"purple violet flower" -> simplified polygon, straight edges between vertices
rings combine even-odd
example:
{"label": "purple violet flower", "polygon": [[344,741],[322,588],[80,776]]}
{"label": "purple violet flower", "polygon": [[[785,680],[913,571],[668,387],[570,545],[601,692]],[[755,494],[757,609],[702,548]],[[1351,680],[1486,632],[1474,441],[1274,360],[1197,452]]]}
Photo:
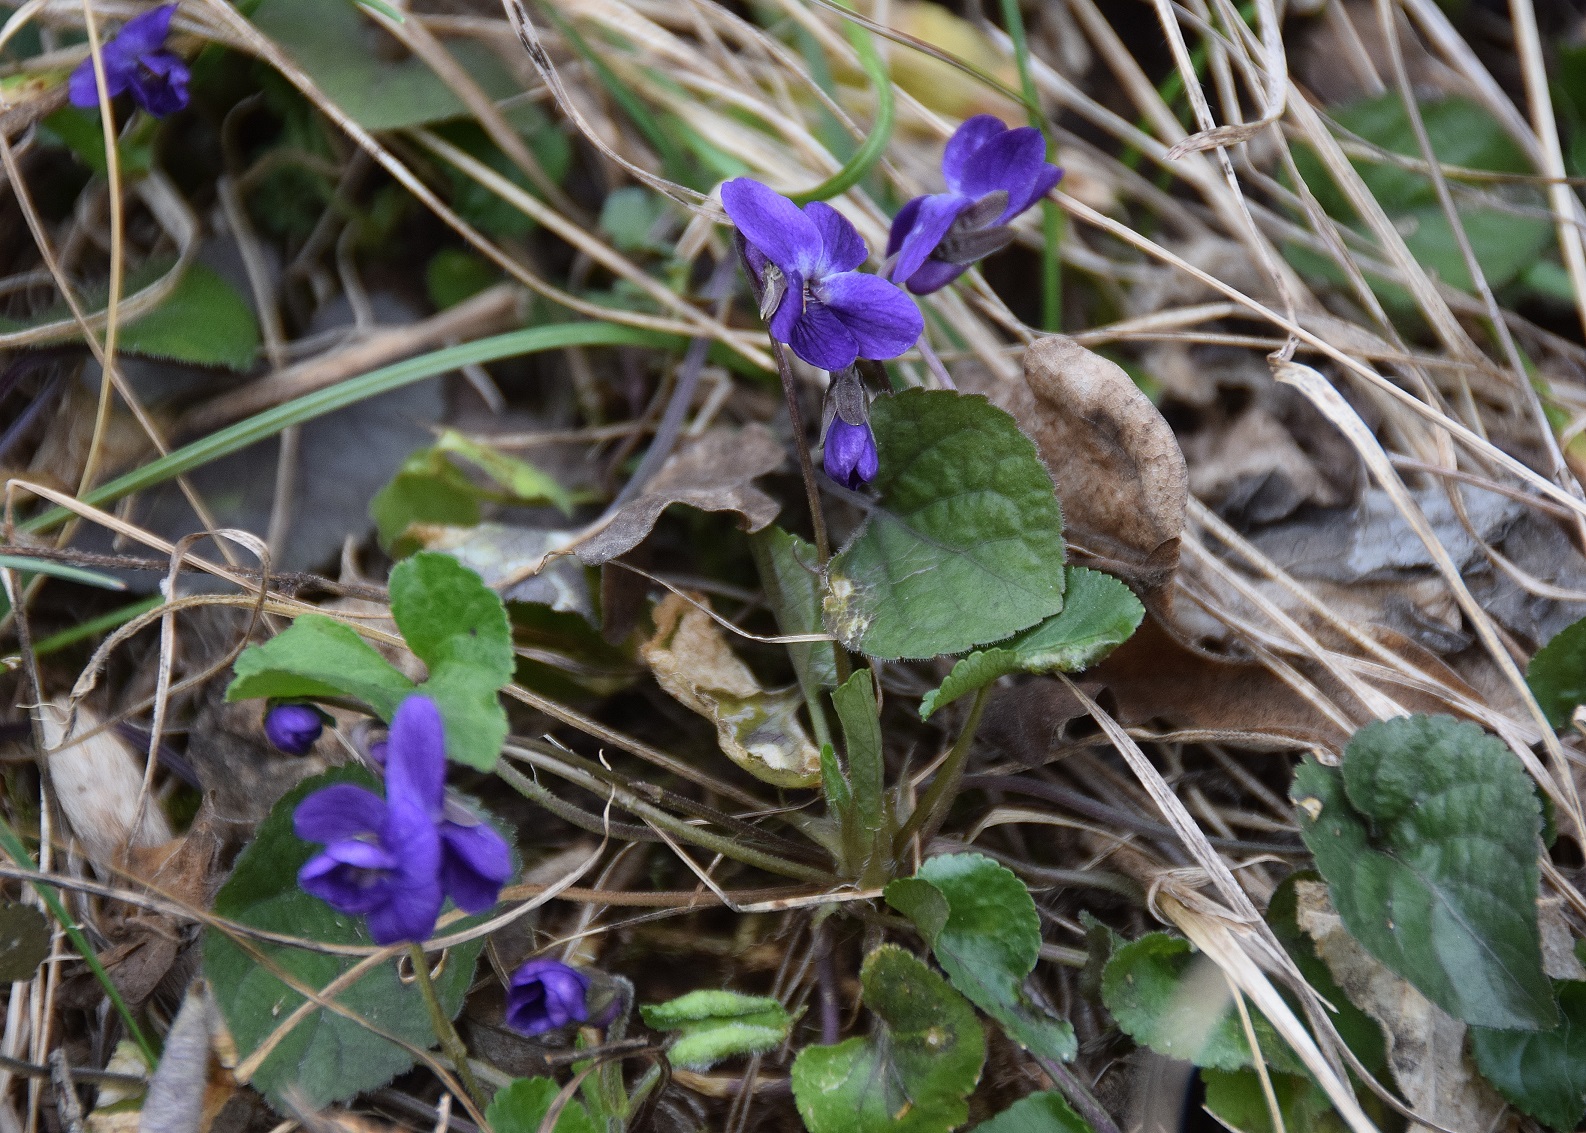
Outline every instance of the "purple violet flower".
{"label": "purple violet flower", "polygon": [[270,743],[280,751],[293,755],[304,755],[311,749],[323,731],[323,721],[318,711],[308,704],[287,703],[274,705],[267,711],[263,725],[266,736]]}
{"label": "purple violet flower", "polygon": [[941,167],[949,192],[915,198],[899,209],[890,231],[887,254],[896,258],[890,277],[916,294],[926,294],[946,286],[976,261],[1006,246],[1013,238],[1008,223],[1046,195],[1062,176],[1062,170],[1045,161],[1045,145],[1041,132],[1033,127],[1009,128],[993,115],[977,115],[964,121],[945,145]]}
{"label": "purple violet flower", "polygon": [[761,296],[762,317],[766,318],[771,336],[811,365],[834,372],[852,364],[856,358],[890,359],[911,348],[923,330],[923,319],[915,303],[894,284],[857,270],[867,257],[867,246],[849,221],[829,205],[815,201],[801,208],[757,181],[739,177],[721,186],[723,206],[745,241],[745,256]]}
{"label": "purple violet flower", "polygon": [[[129,90],[139,106],[155,117],[166,117],[188,106],[190,71],[183,58],[163,48],[177,4],[172,3],[130,19],[117,34],[102,45],[101,56],[109,96],[113,98]],[[98,92],[92,57],[82,61],[70,75],[68,85],[70,104],[83,109],[98,107]]]}
{"label": "purple violet flower", "polygon": [[506,1024],[524,1036],[533,1036],[560,1028],[574,1021],[582,1022],[588,1019],[587,997],[591,983],[588,977],[574,968],[549,958],[536,958],[525,963],[512,973],[508,981],[506,1011]]}
{"label": "purple violet flower", "polygon": [[511,871],[510,848],[492,828],[445,795],[445,728],[436,703],[420,694],[405,698],[392,719],[387,748],[385,799],[351,783],[333,784],[301,800],[294,814],[294,828],[299,838],[327,845],[299,871],[299,886],[343,912],[366,917],[371,937],[379,944],[424,940],[432,931],[447,895],[465,912],[478,913],[492,906]]}

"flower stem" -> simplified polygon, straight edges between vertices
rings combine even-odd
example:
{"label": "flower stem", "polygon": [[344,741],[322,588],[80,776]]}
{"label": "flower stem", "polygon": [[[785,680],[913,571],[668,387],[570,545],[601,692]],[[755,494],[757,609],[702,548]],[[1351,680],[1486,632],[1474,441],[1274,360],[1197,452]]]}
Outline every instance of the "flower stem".
{"label": "flower stem", "polygon": [[771,347],[778,366],[790,419],[790,425],[805,487],[819,563],[824,567],[830,557],[831,549],[823,514],[820,496],[802,419],[796,382],[786,350],[782,343],[772,339]]}
{"label": "flower stem", "polygon": [[923,849],[939,828],[957,793],[969,752],[991,688],[989,683],[977,690],[968,716],[959,735],[924,796],[897,834],[894,842],[895,852],[901,857],[910,839],[918,832]]}
{"label": "flower stem", "polygon": [[442,1005],[431,977],[428,961],[421,944],[409,944],[409,956],[435,1032],[445,1053],[452,1062],[463,1085],[478,1108],[482,1111],[489,1105],[489,1098],[484,1092],[470,1065],[467,1050]]}

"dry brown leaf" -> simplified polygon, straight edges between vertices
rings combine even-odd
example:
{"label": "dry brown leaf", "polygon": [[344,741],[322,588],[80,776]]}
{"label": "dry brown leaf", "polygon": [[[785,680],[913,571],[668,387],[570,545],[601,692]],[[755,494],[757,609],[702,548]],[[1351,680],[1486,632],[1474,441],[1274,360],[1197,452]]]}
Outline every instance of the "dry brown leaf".
{"label": "dry brown leaf", "polygon": [[740,429],[718,428],[710,431],[673,454],[645,490],[616,513],[604,527],[573,549],[584,565],[601,564],[624,554],[644,540],[669,504],[681,503],[706,511],[734,511],[740,513],[745,531],[760,531],[774,520],[781,507],[772,497],[750,484],[754,478],[774,471],[783,464],[783,448],[766,426],[753,424]]}
{"label": "dry brown leaf", "polygon": [[[74,834],[82,841],[87,856],[103,869],[113,869],[129,846],[153,846],[170,841],[172,832],[156,800],[148,797],[138,815],[143,781],[143,761],[111,728],[96,732],[102,721],[88,706],[79,705],[71,722],[66,700],[56,698],[37,710],[48,752],[47,767],[59,803]],[[65,745],[69,721],[72,737],[88,736]]]}
{"label": "dry brown leaf", "polygon": [[1117,718],[1128,727],[1160,720],[1175,728],[1243,734],[1250,743],[1284,737],[1300,745],[1341,751],[1349,736],[1264,666],[1247,662],[1221,661],[1180,644],[1156,621],[1148,618],[1130,640],[1086,674],[1087,681],[1105,686],[1115,699]]}
{"label": "dry brown leaf", "polygon": [[[739,766],[761,780],[783,787],[808,787],[819,781],[819,753],[797,716],[802,701],[795,691],[773,692],[762,689],[751,671],[732,651],[722,630],[706,612],[679,594],[671,594],[653,611],[657,632],[640,650],[662,688],[685,706],[715,723],[721,750]],[[695,600],[703,604],[704,596],[696,595]]]}
{"label": "dry brown leaf", "polygon": [[1223,428],[1205,430],[1185,441],[1184,450],[1189,463],[1189,485],[1195,496],[1225,516],[1234,515],[1248,523],[1265,524],[1285,517],[1306,503],[1328,508],[1345,502],[1336,485],[1321,473],[1280,420],[1261,407],[1252,407]]}
{"label": "dry brown leaf", "polygon": [[[1384,1028],[1389,1062],[1402,1094],[1417,1113],[1447,1129],[1481,1131],[1510,1129],[1519,1125],[1517,1113],[1499,1121],[1506,1107],[1502,1098],[1481,1077],[1464,1053],[1466,1025],[1450,1016],[1368,954],[1346,930],[1332,907],[1325,883],[1304,880],[1296,885],[1298,924],[1316,945],[1317,952],[1349,999]],[[1412,1125],[1412,1131],[1426,1130],[1424,1125]]]}
{"label": "dry brown leaf", "polygon": [[1121,367],[1061,335],[1039,338],[1024,354],[1024,381],[986,390],[1034,440],[1054,480],[1064,514],[1065,534],[1079,551],[1147,597],[1162,598],[1177,566],[1188,498],[1185,460],[1168,422]]}

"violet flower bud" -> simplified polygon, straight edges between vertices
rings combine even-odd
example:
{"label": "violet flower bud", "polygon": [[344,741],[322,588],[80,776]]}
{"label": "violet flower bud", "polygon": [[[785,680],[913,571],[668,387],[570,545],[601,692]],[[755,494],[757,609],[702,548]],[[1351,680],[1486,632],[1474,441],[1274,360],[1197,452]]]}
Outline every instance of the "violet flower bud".
{"label": "violet flower bud", "polygon": [[318,711],[310,705],[297,703],[286,703],[272,706],[267,712],[264,721],[264,731],[270,743],[279,750],[292,755],[305,755],[311,748],[323,732],[323,720]]}
{"label": "violet flower bud", "polygon": [[553,959],[541,957],[525,962],[509,977],[507,990],[506,1023],[511,1029],[525,1036],[534,1036],[561,1028],[572,1022],[582,1022],[588,1019],[587,998],[591,984],[590,979],[578,970]]}

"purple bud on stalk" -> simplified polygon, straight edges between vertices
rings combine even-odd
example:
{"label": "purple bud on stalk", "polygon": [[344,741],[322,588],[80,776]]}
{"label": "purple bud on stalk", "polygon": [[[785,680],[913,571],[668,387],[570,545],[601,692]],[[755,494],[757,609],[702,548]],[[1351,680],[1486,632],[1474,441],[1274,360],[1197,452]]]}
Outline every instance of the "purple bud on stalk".
{"label": "purple bud on stalk", "polygon": [[[172,3],[130,19],[116,35],[102,45],[100,53],[108,95],[112,98],[129,91],[137,105],[156,117],[166,117],[188,106],[190,70],[182,58],[164,47],[177,5]],[[99,106],[97,78],[91,55],[74,69],[68,80],[69,99],[72,105],[86,110]]]}
{"label": "purple bud on stalk", "polygon": [[264,731],[270,743],[280,751],[293,755],[304,755],[310,750],[323,731],[323,721],[317,710],[307,704],[280,704],[269,708],[264,721]]}
{"label": "purple bud on stalk", "polygon": [[572,1022],[582,1022],[588,1019],[587,997],[591,986],[591,980],[576,969],[553,959],[537,958],[524,963],[509,977],[507,991],[506,1024],[524,1036],[533,1036],[561,1028]]}
{"label": "purple bud on stalk", "polygon": [[835,416],[829,426],[824,445],[824,467],[830,479],[852,490],[874,479],[879,469],[879,458],[874,436],[868,423],[851,424]]}

